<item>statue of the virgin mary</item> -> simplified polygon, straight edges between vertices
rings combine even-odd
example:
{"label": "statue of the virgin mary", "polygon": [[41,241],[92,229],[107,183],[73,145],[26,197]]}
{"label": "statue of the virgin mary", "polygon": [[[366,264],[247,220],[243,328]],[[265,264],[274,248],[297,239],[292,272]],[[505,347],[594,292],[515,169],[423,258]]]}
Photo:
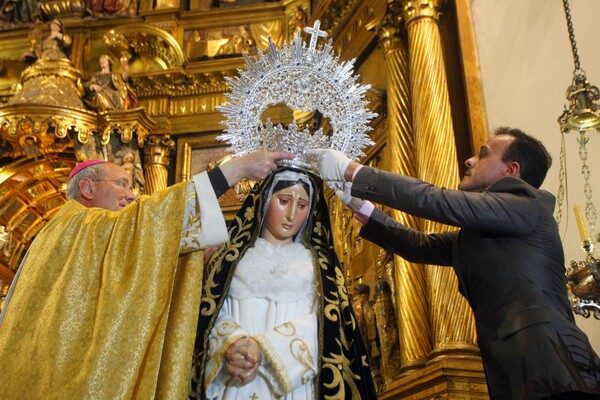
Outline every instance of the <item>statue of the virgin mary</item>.
{"label": "statue of the virgin mary", "polygon": [[[352,73],[352,62],[338,63],[329,44],[316,48],[317,38],[326,34],[318,29],[318,20],[314,28],[305,28],[312,36],[308,47],[297,34],[291,46],[277,49],[271,42],[269,52],[254,60],[247,58],[248,69],[230,82],[232,90],[224,107],[226,133],[220,137],[230,143],[230,151],[239,154],[258,149],[291,151],[297,156],[254,187],[229,226],[229,243],[214,254],[205,270],[191,382],[190,399],[376,399],[367,356],[344,284],[344,274],[335,253],[322,180],[310,172],[313,166],[308,150],[325,147],[343,151],[352,159],[361,156],[363,147],[371,143],[367,133],[369,120],[375,115],[366,111],[363,96],[368,87],[357,83]],[[294,122],[287,127],[260,122],[260,115],[269,106],[283,103],[293,109],[305,111],[317,110],[330,119],[333,132],[328,136],[320,129],[315,132],[300,131]]]}
{"label": "statue of the virgin mary", "polygon": [[[300,399],[325,398],[348,399],[376,399],[365,350],[344,285],[343,273],[334,250],[327,207],[323,193],[322,181],[310,173],[283,167],[254,187],[229,228],[230,242],[213,256],[205,273],[194,364],[191,398],[222,399]],[[228,351],[238,340],[254,340],[259,349],[259,354],[254,379],[248,382],[231,375],[228,369]]]}

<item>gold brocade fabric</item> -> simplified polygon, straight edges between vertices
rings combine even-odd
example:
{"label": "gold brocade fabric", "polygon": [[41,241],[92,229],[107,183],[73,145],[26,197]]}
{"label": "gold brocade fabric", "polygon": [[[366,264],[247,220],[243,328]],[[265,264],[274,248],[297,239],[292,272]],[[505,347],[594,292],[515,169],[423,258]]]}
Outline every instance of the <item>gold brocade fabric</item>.
{"label": "gold brocade fabric", "polygon": [[43,229],[32,244],[0,331],[0,399],[180,399],[186,396],[197,321],[202,273],[202,252],[191,253],[177,266],[187,183],[176,185],[152,196],[146,196],[119,212],[84,207],[75,201],[69,201]]}

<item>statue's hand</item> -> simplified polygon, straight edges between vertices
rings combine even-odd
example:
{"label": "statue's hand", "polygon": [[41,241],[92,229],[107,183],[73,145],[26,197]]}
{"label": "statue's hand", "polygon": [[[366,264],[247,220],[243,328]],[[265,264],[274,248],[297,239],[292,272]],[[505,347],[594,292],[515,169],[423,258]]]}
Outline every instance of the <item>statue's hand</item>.
{"label": "statue's hand", "polygon": [[262,353],[256,341],[251,338],[241,338],[236,341],[230,346],[225,355],[226,360],[225,367],[232,379],[232,383],[237,386],[243,386],[253,381],[258,374],[258,368],[262,359]]}

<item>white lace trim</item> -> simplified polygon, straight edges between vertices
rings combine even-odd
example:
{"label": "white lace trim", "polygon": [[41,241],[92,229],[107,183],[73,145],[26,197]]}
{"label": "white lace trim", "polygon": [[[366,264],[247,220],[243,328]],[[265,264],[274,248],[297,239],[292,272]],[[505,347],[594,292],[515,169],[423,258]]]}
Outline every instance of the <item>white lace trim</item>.
{"label": "white lace trim", "polygon": [[258,237],[254,247],[248,249],[237,267],[230,286],[229,295],[234,298],[240,300],[257,297],[279,302],[295,302],[301,299],[314,298],[314,267],[311,252],[298,243],[282,246],[273,245],[264,239]]}

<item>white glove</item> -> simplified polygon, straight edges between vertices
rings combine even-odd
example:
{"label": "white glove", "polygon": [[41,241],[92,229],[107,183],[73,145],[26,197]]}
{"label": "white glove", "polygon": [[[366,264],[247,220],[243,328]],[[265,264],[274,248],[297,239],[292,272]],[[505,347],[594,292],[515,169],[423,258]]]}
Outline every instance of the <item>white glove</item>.
{"label": "white glove", "polygon": [[308,150],[305,154],[315,157],[320,177],[325,181],[330,181],[345,182],[344,175],[347,168],[351,161],[343,152],[331,149],[315,149],[313,150]]}
{"label": "white glove", "polygon": [[335,192],[336,194],[344,204],[354,212],[358,212],[362,207],[366,201],[353,197],[351,194],[352,183],[346,182],[344,185],[344,190],[336,190]]}

